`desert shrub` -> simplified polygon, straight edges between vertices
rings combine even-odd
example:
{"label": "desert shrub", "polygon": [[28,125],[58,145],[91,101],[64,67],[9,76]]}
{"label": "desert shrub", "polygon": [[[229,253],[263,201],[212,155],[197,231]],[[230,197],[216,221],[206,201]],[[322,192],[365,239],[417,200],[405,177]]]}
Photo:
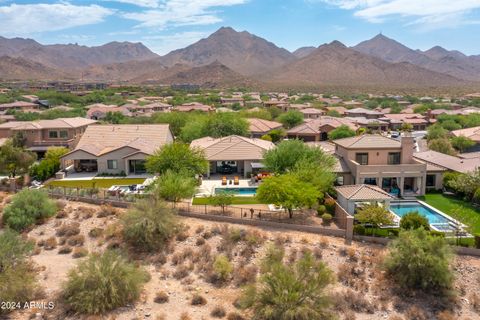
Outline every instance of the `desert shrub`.
{"label": "desert shrub", "polygon": [[206,304],[207,304],[207,300],[203,296],[199,294],[195,294],[192,298],[191,303],[191,305],[198,306],[202,306]]}
{"label": "desert shrub", "polygon": [[253,229],[255,230],[248,230],[244,238],[247,244],[251,246],[258,246],[264,243],[265,241],[265,235],[263,234],[259,230]]}
{"label": "desert shrub", "polygon": [[55,217],[58,219],[63,219],[68,217],[68,213],[64,210],[59,210],[61,211],[58,211]]}
{"label": "desert shrub", "polygon": [[221,254],[216,257],[214,262],[213,265],[213,281],[225,282],[229,280],[233,271],[233,267],[231,263],[228,258],[224,255]]}
{"label": "desert shrub", "polygon": [[191,270],[190,267],[185,264],[179,264],[176,268],[173,274],[173,277],[178,280],[182,279],[188,276],[189,275]]}
{"label": "desert shrub", "polygon": [[97,238],[103,235],[104,229],[96,227],[90,230],[88,234],[90,238]]}
{"label": "desert shrub", "polygon": [[180,242],[183,242],[188,239],[189,235],[189,233],[188,232],[184,230],[185,231],[178,232],[176,236],[176,240]]}
{"label": "desert shrub", "polygon": [[79,229],[80,224],[77,222],[73,222],[69,224],[65,224],[59,227],[56,231],[56,235],[59,237],[69,237],[77,235],[80,233],[80,227]]}
{"label": "desert shrub", "polygon": [[399,238],[391,242],[389,246],[389,253],[384,262],[384,267],[388,277],[401,287],[411,289],[419,289],[434,293],[444,293],[452,288],[453,280],[453,275],[450,264],[452,254],[450,249],[446,242],[443,238],[431,236],[428,232],[423,229],[415,229],[417,230],[404,231],[400,233]]}
{"label": "desert shrub", "polygon": [[195,233],[197,234],[201,234],[204,230],[204,227],[205,226],[201,225],[199,226],[195,229]]}
{"label": "desert shrub", "polygon": [[95,254],[90,256],[87,260],[83,261],[74,269],[69,272],[67,281],[64,286],[63,297],[67,305],[74,311],[83,314],[101,314],[119,307],[121,307],[133,302],[139,298],[143,285],[148,279],[147,273],[127,261],[117,253],[111,251],[107,251],[101,255]]}
{"label": "desert shrub", "polygon": [[77,247],[73,249],[73,252],[72,257],[75,258],[80,258],[84,257],[88,255],[88,250],[84,248],[81,248]]}
{"label": "desert shrub", "polygon": [[[24,241],[15,231],[7,229],[0,233],[0,301],[14,301],[23,303],[34,299],[37,288],[35,274],[32,267],[27,262],[27,256],[33,248],[33,243]],[[10,311],[0,307],[0,315]]]}
{"label": "desert shrub", "polygon": [[322,218],[322,222],[327,225],[329,225],[332,221],[333,218],[331,214],[327,213],[325,213],[320,217]]}
{"label": "desert shrub", "polygon": [[324,200],[324,205],[326,209],[329,213],[334,214],[335,210],[335,200],[331,198],[328,198]]}
{"label": "desert shrub", "polygon": [[319,205],[317,209],[317,212],[318,216],[322,216],[326,211],[326,206],[324,205]]}
{"label": "desert shrub", "polygon": [[211,312],[210,315],[215,318],[224,318],[226,316],[226,312],[224,307],[222,306],[218,306],[218,305],[214,307]]}
{"label": "desert shrub", "polygon": [[68,254],[72,252],[72,248],[69,246],[64,246],[60,248],[59,247],[58,254]]}
{"label": "desert shrub", "polygon": [[408,320],[427,320],[428,318],[424,310],[421,309],[417,306],[412,306],[406,310],[405,314]]}
{"label": "desert shrub", "polygon": [[253,265],[246,266],[242,265],[236,269],[233,275],[234,275],[234,282],[236,286],[242,286],[246,284],[254,283],[256,280],[256,278],[258,271],[257,267]]}
{"label": "desert shrub", "polygon": [[406,230],[413,229],[417,229],[421,227],[422,227],[426,230],[430,230],[430,226],[427,218],[422,215],[417,212],[419,211],[413,211],[406,214],[401,218],[400,222],[400,226],[401,228]]}
{"label": "desert shrub", "polygon": [[154,302],[157,303],[162,304],[168,302],[169,300],[169,295],[164,291],[160,291],[155,294]]}
{"label": "desert shrub", "polygon": [[175,215],[171,209],[167,208],[163,202],[153,198],[149,198],[137,202],[122,218],[124,228],[123,235],[126,241],[132,246],[141,251],[152,251],[164,246],[174,236],[178,229],[178,225]]}
{"label": "desert shrub", "polygon": [[205,239],[200,237],[201,238],[197,238],[196,243],[197,246],[200,246],[205,244]]}
{"label": "desert shrub", "polygon": [[57,210],[61,211],[64,210],[67,205],[67,201],[63,200],[57,200],[55,201],[57,208]]}
{"label": "desert shrub", "polygon": [[254,315],[254,319],[270,320],[279,319],[296,319],[300,320],[317,319],[327,319],[333,316],[330,309],[330,297],[325,293],[325,288],[334,282],[334,276],[331,270],[328,269],[325,264],[316,260],[308,253],[292,265],[287,265],[278,260],[271,265],[267,272],[261,275],[258,285],[250,287],[244,291],[240,304],[242,307],[252,309]]}
{"label": "desert shrub", "polygon": [[45,250],[52,250],[56,248],[57,246],[57,241],[55,237],[51,237],[47,239],[46,239],[43,247],[44,247]]}
{"label": "desert shrub", "polygon": [[84,242],[85,242],[85,238],[83,235],[79,234],[74,236],[73,236],[69,238],[68,237],[67,244],[71,246],[76,246],[78,247],[83,246]]}
{"label": "desert shrub", "polygon": [[283,247],[278,245],[270,245],[267,249],[265,256],[262,260],[261,263],[261,269],[262,273],[264,273],[268,272],[273,265],[280,264],[282,261],[284,257],[285,253],[285,251]]}
{"label": "desert shrub", "polygon": [[335,302],[335,308],[340,311],[352,310],[356,312],[359,312],[373,314],[375,310],[374,304],[370,302],[366,299],[365,294],[361,292],[357,292],[350,289],[348,289],[336,295],[334,300]]}
{"label": "desert shrub", "polygon": [[459,318],[455,315],[455,314],[450,311],[446,310],[442,311],[437,314],[437,319],[440,320],[455,320]]}
{"label": "desert shrub", "polygon": [[227,316],[227,320],[245,320],[245,318],[241,315],[238,313],[234,312],[230,312]]}
{"label": "desert shrub", "polygon": [[24,189],[12,197],[12,202],[3,209],[3,223],[17,231],[23,231],[28,227],[45,219],[53,216],[57,210],[57,206],[55,202],[49,199],[47,193],[40,190],[32,189]]}
{"label": "desert shrub", "polygon": [[112,206],[108,204],[109,205],[103,205],[101,206],[99,212],[98,210],[97,217],[99,218],[103,218],[108,216],[117,215],[118,213],[118,209],[117,209]]}
{"label": "desert shrub", "polygon": [[191,320],[191,318],[187,312],[183,312],[180,317],[180,320]]}

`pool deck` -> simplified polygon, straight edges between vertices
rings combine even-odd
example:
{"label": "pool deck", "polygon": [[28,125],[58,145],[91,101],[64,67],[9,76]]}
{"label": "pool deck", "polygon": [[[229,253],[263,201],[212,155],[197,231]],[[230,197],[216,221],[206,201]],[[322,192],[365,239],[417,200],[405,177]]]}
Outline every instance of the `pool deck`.
{"label": "pool deck", "polygon": [[[205,179],[202,182],[201,186],[197,189],[196,197],[203,197],[213,195],[215,192],[215,188],[226,188],[224,189],[233,188],[251,188],[258,187],[259,183],[252,183],[250,179],[239,179],[239,184],[234,186],[233,182],[234,176],[227,176],[227,185],[222,185],[222,181],[221,178],[217,178]],[[229,184],[231,180],[232,184]],[[241,194],[236,196],[242,196]],[[245,196],[251,196],[250,194]]]}

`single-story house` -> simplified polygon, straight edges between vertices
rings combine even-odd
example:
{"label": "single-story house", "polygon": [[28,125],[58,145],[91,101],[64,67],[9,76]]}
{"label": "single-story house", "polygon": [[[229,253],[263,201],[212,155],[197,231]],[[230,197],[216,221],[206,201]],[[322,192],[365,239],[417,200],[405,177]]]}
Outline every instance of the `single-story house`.
{"label": "single-story house", "polygon": [[247,120],[249,124],[249,130],[252,138],[261,138],[262,136],[267,134],[273,130],[282,128],[282,124],[278,122],[272,121],[256,118],[249,118]]}
{"label": "single-story house", "polygon": [[322,110],[314,108],[304,108],[306,109],[301,109],[300,111],[303,115],[305,119],[317,119],[319,118],[326,113],[324,110]]}
{"label": "single-story house", "polygon": [[198,148],[204,151],[206,157],[210,163],[209,170],[207,174],[208,178],[212,174],[238,174],[248,178],[250,173],[255,173],[263,168],[262,161],[265,152],[276,147],[272,142],[260,139],[242,137],[242,136],[234,135],[220,138],[205,137],[192,141],[191,148]]}
{"label": "single-story house", "polygon": [[174,138],[170,130],[169,125],[163,124],[149,124],[147,125],[103,125],[89,126],[84,133],[74,150],[68,153],[61,158],[62,166],[63,169],[73,164],[75,171],[80,172],[84,171],[112,174],[142,174],[146,172],[145,165],[145,161],[146,157],[153,154],[157,149],[166,144],[173,142]]}

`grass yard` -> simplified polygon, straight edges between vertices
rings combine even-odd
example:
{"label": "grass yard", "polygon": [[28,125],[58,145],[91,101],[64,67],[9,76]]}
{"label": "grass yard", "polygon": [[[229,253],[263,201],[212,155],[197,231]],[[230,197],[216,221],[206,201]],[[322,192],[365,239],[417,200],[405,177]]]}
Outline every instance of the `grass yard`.
{"label": "grass yard", "polygon": [[455,197],[451,196],[446,196],[442,194],[438,193],[431,193],[424,196],[418,197],[419,200],[423,201],[445,213],[455,219],[471,227],[472,228],[471,232],[475,234],[480,234],[480,209],[473,206],[469,203]]}
{"label": "grass yard", "polygon": [[109,188],[114,185],[124,185],[141,184],[146,180],[143,178],[95,178],[97,179],[79,180],[56,180],[52,181],[47,184],[49,186],[59,187],[76,188],[94,188],[92,187],[101,188]]}
{"label": "grass yard", "polygon": [[[232,201],[233,199],[232,205],[238,205],[257,204],[262,204],[262,203],[258,201],[256,197],[233,197]],[[197,198],[195,198],[194,197],[192,205],[211,205],[211,203],[210,198],[206,197],[201,197]]]}

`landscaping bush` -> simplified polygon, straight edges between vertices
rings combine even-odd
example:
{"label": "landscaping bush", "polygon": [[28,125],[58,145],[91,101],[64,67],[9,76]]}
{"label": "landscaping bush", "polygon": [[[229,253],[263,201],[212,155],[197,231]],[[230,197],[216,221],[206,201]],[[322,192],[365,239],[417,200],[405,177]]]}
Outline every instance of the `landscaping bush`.
{"label": "landscaping bush", "polygon": [[333,218],[331,214],[327,213],[325,213],[321,216],[323,224],[327,225],[331,225],[329,224],[331,223]]}
{"label": "landscaping bush", "polygon": [[317,212],[319,216],[322,216],[326,211],[326,206],[324,205],[319,205],[317,209]]}
{"label": "landscaping bush", "polygon": [[[32,267],[28,263],[26,258],[33,248],[33,244],[25,241],[14,231],[7,229],[0,233],[0,301],[9,302],[13,301],[22,303],[34,300],[37,289],[35,274]],[[0,315],[10,311],[0,307]]]}
{"label": "landscaping bush", "polygon": [[97,254],[91,255],[87,260],[83,261],[74,269],[69,272],[66,284],[64,285],[63,296],[67,305],[75,312],[83,314],[101,314],[119,307],[125,306],[133,302],[139,298],[143,285],[148,279],[147,273],[128,262],[118,254],[111,251],[107,251],[101,255]]}
{"label": "landscaping bush", "polygon": [[427,218],[419,213],[418,211],[413,211],[406,214],[401,218],[400,223],[400,227],[405,230],[423,228],[426,230],[430,230],[430,226]]}
{"label": "landscaping bush", "polygon": [[335,209],[336,203],[335,205],[335,200],[331,198],[327,198],[326,200],[325,198],[324,204],[326,208],[326,209],[329,213],[333,214],[335,213]]}
{"label": "landscaping bush", "polygon": [[17,231],[23,231],[28,227],[45,219],[51,217],[56,213],[57,209],[56,203],[48,198],[48,194],[40,190],[32,189],[24,189],[12,197],[12,202],[4,208],[3,217],[3,223]]}
{"label": "landscaping bush", "polygon": [[132,246],[141,251],[153,251],[165,245],[178,231],[178,224],[175,215],[171,209],[167,208],[163,202],[154,198],[150,198],[139,201],[122,217],[123,227],[123,235],[126,241]]}
{"label": "landscaping bush", "polygon": [[445,293],[452,288],[454,278],[450,264],[452,254],[449,246],[443,238],[431,236],[426,230],[420,228],[415,230],[403,231],[400,233],[399,238],[391,242],[389,246],[389,254],[386,258],[383,266],[388,276],[399,286],[406,289],[419,289],[428,292],[440,294]]}
{"label": "landscaping bush", "polygon": [[365,233],[366,231],[364,226],[360,224],[355,224],[353,228],[354,234],[361,235],[365,235]]}

